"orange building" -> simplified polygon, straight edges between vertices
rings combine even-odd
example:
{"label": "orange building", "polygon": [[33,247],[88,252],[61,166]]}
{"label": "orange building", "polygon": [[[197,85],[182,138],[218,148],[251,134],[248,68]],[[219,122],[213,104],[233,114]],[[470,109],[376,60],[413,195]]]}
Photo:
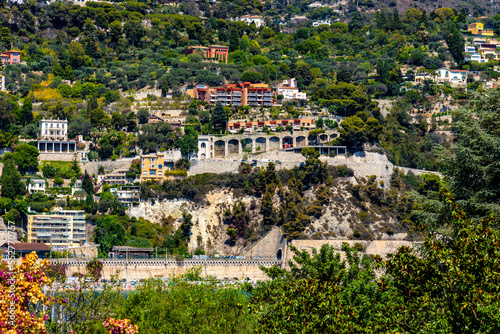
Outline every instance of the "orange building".
{"label": "orange building", "polygon": [[210,104],[214,104],[220,101],[223,106],[244,106],[248,105],[253,106],[273,106],[275,102],[274,94],[267,84],[252,84],[249,82],[244,82],[242,83],[225,85],[220,87],[210,88],[203,85],[197,85],[193,90],[193,97],[201,100]]}
{"label": "orange building", "polygon": [[228,62],[228,47],[224,46],[216,45],[210,45],[209,47],[199,46],[189,46],[186,50],[186,55],[192,54],[198,51],[202,53],[206,59],[219,61],[220,59],[226,63]]}
{"label": "orange building", "polygon": [[8,64],[17,64],[21,62],[21,58],[20,57],[21,51],[13,50],[11,50],[0,54],[0,57],[2,61],[3,65]]}

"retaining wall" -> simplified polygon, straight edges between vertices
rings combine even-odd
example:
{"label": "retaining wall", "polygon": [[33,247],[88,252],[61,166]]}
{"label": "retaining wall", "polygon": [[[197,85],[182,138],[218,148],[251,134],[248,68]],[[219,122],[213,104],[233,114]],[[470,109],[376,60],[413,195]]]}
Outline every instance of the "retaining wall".
{"label": "retaining wall", "polygon": [[114,169],[129,168],[132,162],[135,158],[125,158],[123,159],[119,159],[115,161],[94,161],[90,162],[82,163],[82,171],[87,171],[90,175],[94,174],[97,175],[98,173],[99,166],[103,166],[105,170],[113,171]]}

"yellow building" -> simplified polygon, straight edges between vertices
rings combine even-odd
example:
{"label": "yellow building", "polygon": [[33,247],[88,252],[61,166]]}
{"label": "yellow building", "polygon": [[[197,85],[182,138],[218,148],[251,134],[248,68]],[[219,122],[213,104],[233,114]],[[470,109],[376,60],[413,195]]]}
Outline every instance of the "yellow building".
{"label": "yellow building", "polygon": [[86,219],[84,210],[62,210],[61,209],[45,214],[28,214],[27,243],[42,243],[63,248],[66,248],[70,246],[79,245],[85,241],[85,227]]}
{"label": "yellow building", "polygon": [[141,183],[149,180],[160,181],[174,177],[170,171],[176,161],[182,158],[181,152],[178,148],[174,150],[167,150],[162,152],[158,152],[154,154],[144,155],[141,156]]}
{"label": "yellow building", "polygon": [[476,23],[469,24],[468,27],[468,31],[472,33],[471,34],[475,35],[490,36],[495,36],[494,32],[491,30],[484,30],[484,24],[480,22],[474,22]]}

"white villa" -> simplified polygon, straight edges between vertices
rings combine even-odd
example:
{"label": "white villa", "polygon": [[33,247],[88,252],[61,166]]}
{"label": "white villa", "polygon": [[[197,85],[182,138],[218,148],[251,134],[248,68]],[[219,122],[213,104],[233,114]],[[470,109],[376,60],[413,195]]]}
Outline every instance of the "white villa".
{"label": "white villa", "polygon": [[294,77],[290,79],[284,80],[277,89],[277,93],[278,95],[282,95],[284,100],[306,100],[308,96],[304,93],[300,92],[298,88],[297,81]]}
{"label": "white villa", "polygon": [[255,15],[245,15],[241,17],[236,20],[241,21],[242,21],[248,24],[249,25],[253,23],[254,23],[257,28],[258,28],[265,25],[265,21],[263,17]]}

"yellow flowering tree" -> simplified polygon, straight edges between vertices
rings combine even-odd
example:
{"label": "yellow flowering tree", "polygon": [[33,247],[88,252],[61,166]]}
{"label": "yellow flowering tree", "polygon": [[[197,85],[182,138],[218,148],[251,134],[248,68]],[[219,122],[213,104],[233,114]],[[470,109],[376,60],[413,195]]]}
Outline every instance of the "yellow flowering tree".
{"label": "yellow flowering tree", "polygon": [[40,334],[47,333],[44,322],[48,319],[40,307],[47,306],[51,303],[51,299],[43,294],[42,287],[47,284],[51,283],[50,279],[44,274],[44,268],[49,264],[44,260],[37,264],[38,257],[34,251],[22,259],[21,263],[15,265],[11,267],[6,261],[0,261],[0,333],[9,334],[31,334]]}
{"label": "yellow flowering tree", "polygon": [[120,320],[112,318],[108,318],[103,324],[110,334],[137,334],[138,332],[138,328],[136,325],[132,325],[129,319],[124,319]]}

